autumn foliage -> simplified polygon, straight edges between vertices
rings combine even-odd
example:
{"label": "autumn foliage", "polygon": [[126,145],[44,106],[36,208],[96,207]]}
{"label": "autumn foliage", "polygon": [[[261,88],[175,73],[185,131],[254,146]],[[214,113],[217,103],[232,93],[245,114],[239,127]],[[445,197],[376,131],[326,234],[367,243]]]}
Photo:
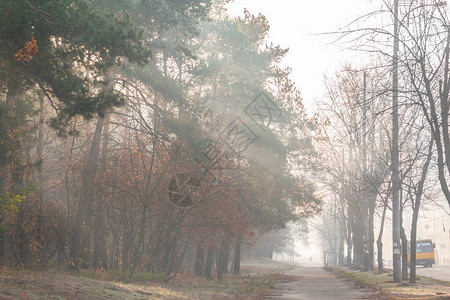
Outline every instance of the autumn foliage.
{"label": "autumn foliage", "polygon": [[38,49],[37,42],[34,37],[35,36],[32,36],[30,41],[26,42],[23,48],[19,49],[19,50],[15,55],[16,62],[17,61],[29,62],[38,52]]}
{"label": "autumn foliage", "polygon": [[[7,44],[6,49],[17,49],[24,43],[10,31],[20,31],[22,36],[30,36],[30,21],[34,34],[17,53],[0,51],[0,64],[8,67],[5,72],[1,71],[0,108],[0,135],[7,137],[0,145],[0,195],[1,207],[0,256],[5,264],[29,267],[59,267],[71,271],[87,268],[104,271],[121,269],[128,274],[141,270],[164,272],[166,281],[181,272],[195,272],[208,278],[221,277],[233,265],[233,272],[239,272],[241,246],[254,244],[258,236],[319,211],[320,202],[314,194],[314,185],[288,170],[294,160],[298,170],[302,161],[309,161],[314,155],[313,145],[307,142],[314,134],[313,125],[303,110],[299,93],[292,86],[287,71],[277,65],[287,51],[263,43],[269,27],[264,17],[246,13],[242,19],[213,18],[209,1],[160,1],[168,4],[155,7],[143,1],[130,1],[131,8],[104,8],[98,1],[8,1],[7,5],[0,4],[0,20],[13,13],[24,22],[19,27],[15,21],[0,23],[0,45]],[[245,115],[245,107],[261,92],[267,93],[281,111],[299,111],[298,115],[263,123],[266,129]],[[234,149],[216,135],[237,118],[255,135],[245,151]],[[221,151],[214,164],[208,165],[197,157],[212,143]],[[239,59],[244,51],[251,59]],[[35,193],[22,194],[24,189]]]}

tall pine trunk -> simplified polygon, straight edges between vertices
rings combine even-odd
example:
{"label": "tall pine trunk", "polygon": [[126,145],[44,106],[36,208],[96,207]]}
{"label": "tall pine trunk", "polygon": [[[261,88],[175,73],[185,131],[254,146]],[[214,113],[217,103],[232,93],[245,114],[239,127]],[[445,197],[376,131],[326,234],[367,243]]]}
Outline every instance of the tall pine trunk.
{"label": "tall pine trunk", "polygon": [[[108,264],[105,233],[104,214],[103,212],[104,208],[104,201],[102,195],[98,192],[96,200],[93,206],[95,210],[94,229],[94,241],[93,264],[93,269],[99,269],[103,268],[104,270],[108,270]],[[106,171],[106,163],[108,151],[109,131],[109,122],[110,114],[108,113],[105,117],[104,121],[103,140],[101,157],[100,164],[100,173],[98,177],[103,178]],[[103,193],[102,189],[100,192]]]}
{"label": "tall pine trunk", "polygon": [[40,237],[39,242],[42,247],[40,251],[40,263],[42,267],[46,267],[48,264],[47,245],[48,241],[45,239],[43,226],[45,215],[44,217],[43,198],[44,183],[43,176],[43,159],[44,137],[44,119],[45,105],[44,98],[41,96],[39,100],[40,107],[39,108],[38,134],[37,139],[37,152],[38,172],[39,200],[37,210],[38,208],[38,218],[36,226],[37,227],[38,237]]}
{"label": "tall pine trunk", "polygon": [[82,245],[83,226],[85,223],[87,218],[88,208],[92,201],[91,187],[91,183],[97,172],[97,162],[99,155],[100,142],[103,128],[103,118],[99,117],[96,126],[85,166],[82,177],[82,184],[80,197],[75,217],[72,238],[72,246],[70,254],[72,259],[78,259],[80,256]]}
{"label": "tall pine trunk", "polygon": [[[93,197],[94,190],[92,184],[98,173],[98,161],[100,154],[100,147],[103,129],[105,122],[105,117],[99,116],[90,147],[87,159],[82,176],[82,181],[81,194],[74,222],[71,255],[72,258],[79,258],[82,247],[88,247],[90,240],[90,230],[85,230],[85,236],[83,236],[83,224],[91,225],[91,219],[93,216],[91,213],[91,209],[102,209],[101,205],[98,207],[98,202]],[[111,67],[105,74],[105,84],[102,90],[107,95],[113,87],[112,82],[114,71]],[[95,211],[94,214],[96,225],[100,227],[99,230],[102,231],[103,222],[102,218],[102,214]],[[106,245],[98,247],[104,247],[105,250],[98,249],[97,253],[97,257],[104,256],[104,252],[106,251]],[[96,237],[101,239],[94,230],[94,240]],[[105,244],[101,240],[96,242],[100,244]],[[96,220],[98,216],[101,220]]]}

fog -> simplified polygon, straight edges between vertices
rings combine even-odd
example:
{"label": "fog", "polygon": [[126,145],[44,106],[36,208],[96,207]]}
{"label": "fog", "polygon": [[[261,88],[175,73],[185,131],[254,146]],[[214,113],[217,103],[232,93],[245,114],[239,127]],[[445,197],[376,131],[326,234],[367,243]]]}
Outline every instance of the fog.
{"label": "fog", "polygon": [[[214,281],[214,293],[222,293],[221,284],[243,298],[263,297],[286,277],[311,273],[336,281],[330,272],[361,270],[374,277],[392,270],[393,282],[416,282],[416,266],[450,265],[449,222],[450,195],[449,80],[450,35],[446,4],[436,1],[334,1],[310,2],[298,1],[120,0],[114,1],[4,0],[0,6],[0,265],[6,269],[46,271],[55,269],[72,276],[129,283],[158,281],[172,293],[185,293],[180,286]],[[426,254],[414,250],[416,242],[434,244]],[[203,298],[212,297],[206,283],[198,288]],[[354,290],[348,286],[342,297],[346,299]],[[277,270],[284,276],[274,277]]]}

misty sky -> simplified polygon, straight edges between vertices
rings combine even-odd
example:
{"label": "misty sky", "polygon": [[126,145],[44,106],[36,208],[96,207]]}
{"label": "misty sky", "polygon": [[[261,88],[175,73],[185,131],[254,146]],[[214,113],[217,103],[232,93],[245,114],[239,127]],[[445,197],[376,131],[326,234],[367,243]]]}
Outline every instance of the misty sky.
{"label": "misty sky", "polygon": [[355,58],[355,54],[345,50],[343,45],[331,44],[334,39],[330,36],[324,37],[321,33],[333,32],[346,25],[353,20],[362,15],[382,6],[382,0],[347,0],[343,1],[329,0],[310,1],[300,0],[296,1],[292,0],[236,0],[228,6],[229,8],[229,15],[234,16],[242,15],[245,7],[253,14],[261,13],[266,16],[271,26],[269,40],[274,43],[290,49],[288,56],[284,61],[284,65],[289,66],[293,69],[293,79],[302,94],[305,105],[311,110],[315,99],[320,99],[323,94],[323,73],[329,74],[340,68],[341,64]]}

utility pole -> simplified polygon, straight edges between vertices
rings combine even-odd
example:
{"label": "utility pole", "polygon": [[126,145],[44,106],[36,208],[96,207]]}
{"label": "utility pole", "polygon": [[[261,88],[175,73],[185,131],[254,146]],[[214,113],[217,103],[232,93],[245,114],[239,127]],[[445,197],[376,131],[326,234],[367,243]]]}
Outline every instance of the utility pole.
{"label": "utility pole", "polygon": [[399,181],[399,145],[398,138],[399,132],[398,109],[398,60],[399,38],[398,7],[398,0],[394,0],[394,42],[393,65],[393,95],[392,104],[393,108],[392,115],[392,152],[391,157],[392,179],[393,194],[392,197],[392,209],[393,217],[392,215],[393,245],[393,272],[394,282],[401,283],[401,257],[400,234],[400,220]]}
{"label": "utility pole", "polygon": [[334,198],[334,203],[333,207],[334,213],[333,211],[334,217],[334,257],[334,266],[338,265],[337,264],[338,248],[338,236],[337,225],[338,227],[337,220],[337,199],[335,195]]}
{"label": "utility pole", "polygon": [[362,160],[362,164],[363,170],[362,175],[362,183],[363,190],[362,194],[363,200],[363,231],[364,253],[364,270],[369,272],[369,226],[368,221],[369,217],[368,206],[368,197],[367,168],[367,105],[366,92],[367,88],[366,79],[366,73],[364,70],[363,77],[363,101],[362,105],[363,111],[362,134]]}

